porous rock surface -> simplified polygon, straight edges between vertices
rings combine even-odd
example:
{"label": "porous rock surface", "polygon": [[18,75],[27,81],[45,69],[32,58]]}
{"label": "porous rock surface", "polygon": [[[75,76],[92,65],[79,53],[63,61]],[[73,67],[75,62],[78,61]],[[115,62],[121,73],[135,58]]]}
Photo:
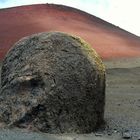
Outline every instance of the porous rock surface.
{"label": "porous rock surface", "polygon": [[22,39],[13,46],[6,56],[3,62],[1,76],[0,110],[0,121],[3,122],[9,126],[13,126],[29,128],[50,133],[63,133],[67,132],[88,133],[93,131],[103,123],[105,99],[105,69],[97,53],[85,42],[81,39],[77,37],[58,32],[51,32],[47,33],[39,33]]}

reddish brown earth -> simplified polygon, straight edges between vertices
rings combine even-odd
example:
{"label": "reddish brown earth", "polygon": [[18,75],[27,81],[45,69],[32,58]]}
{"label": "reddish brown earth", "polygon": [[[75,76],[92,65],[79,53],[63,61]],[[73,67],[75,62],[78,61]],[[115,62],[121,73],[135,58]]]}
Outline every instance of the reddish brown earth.
{"label": "reddish brown earth", "polygon": [[13,44],[21,38],[25,36],[30,35],[34,33],[50,31],[59,31],[71,33],[81,37],[91,44],[101,56],[103,59],[107,59],[127,57],[140,57],[140,37],[134,35],[109,23],[102,20],[94,16],[88,14],[82,11],[72,8],[60,5],[46,4],[39,4],[41,5],[24,6],[12,8],[4,9],[0,9],[0,61],[4,57],[6,53]]}

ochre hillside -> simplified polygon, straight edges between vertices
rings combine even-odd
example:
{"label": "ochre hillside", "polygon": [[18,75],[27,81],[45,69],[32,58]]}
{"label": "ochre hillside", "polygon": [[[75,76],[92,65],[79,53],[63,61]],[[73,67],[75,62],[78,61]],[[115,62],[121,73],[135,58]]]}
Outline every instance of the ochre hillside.
{"label": "ochre hillside", "polygon": [[60,5],[46,4],[40,4],[38,5],[24,6],[5,9],[0,9],[0,61],[4,57],[6,53],[13,44],[21,38],[32,34],[40,32],[53,31],[58,31],[67,32],[81,37],[85,40],[100,54],[103,59],[107,59],[127,57],[136,57],[140,56],[140,37],[134,35],[111,24],[100,19],[96,17],[79,10],[69,7]]}

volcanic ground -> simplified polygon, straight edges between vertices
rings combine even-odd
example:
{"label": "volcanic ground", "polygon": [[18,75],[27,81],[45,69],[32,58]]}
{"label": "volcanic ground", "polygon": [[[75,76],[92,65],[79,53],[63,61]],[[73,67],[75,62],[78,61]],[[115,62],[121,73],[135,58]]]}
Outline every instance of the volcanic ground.
{"label": "volcanic ground", "polygon": [[41,140],[49,139],[48,140],[93,140],[91,139],[100,140],[116,140],[127,139],[140,140],[140,37],[139,37],[124,30],[105,21],[94,16],[79,10],[69,7],[60,5],[48,4],[41,4],[39,5],[24,6],[5,9],[0,9],[0,61],[2,60],[7,52],[12,46],[12,45],[22,37],[30,35],[34,33],[52,31],[60,31],[65,32],[76,35],[81,37],[89,43],[100,55],[106,67],[107,74],[106,87],[106,95],[105,118],[106,124],[105,128],[99,130],[95,133],[84,135],[69,134],[63,135],[51,135],[39,133],[34,133],[27,130],[22,130],[1,128],[0,133],[0,139],[5,140],[23,140],[25,139],[32,140],[36,139]]}

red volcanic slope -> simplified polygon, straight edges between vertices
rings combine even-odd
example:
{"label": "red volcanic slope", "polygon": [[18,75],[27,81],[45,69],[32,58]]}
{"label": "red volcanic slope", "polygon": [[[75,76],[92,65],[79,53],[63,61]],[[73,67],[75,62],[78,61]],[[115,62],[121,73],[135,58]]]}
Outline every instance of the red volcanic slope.
{"label": "red volcanic slope", "polygon": [[12,45],[17,41],[23,37],[30,35],[34,33],[50,31],[59,31],[71,33],[81,37],[92,45],[93,48],[100,54],[103,59],[107,59],[125,57],[136,57],[140,56],[140,37],[138,37],[109,23],[102,20],[96,17],[79,10],[69,7],[60,5],[46,4],[40,4],[38,5],[24,6],[6,9],[1,9],[0,12],[0,61]]}

